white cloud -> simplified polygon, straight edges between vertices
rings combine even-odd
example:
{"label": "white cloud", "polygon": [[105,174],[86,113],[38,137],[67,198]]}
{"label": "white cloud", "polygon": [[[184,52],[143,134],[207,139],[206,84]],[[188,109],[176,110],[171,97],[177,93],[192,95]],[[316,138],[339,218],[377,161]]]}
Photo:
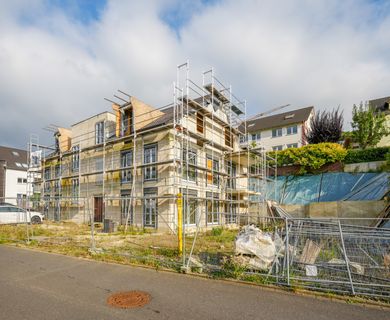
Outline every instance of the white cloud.
{"label": "white cloud", "polygon": [[[193,76],[198,80],[200,72],[213,66],[220,78],[231,84],[237,96],[247,99],[249,113],[259,112],[289,102],[294,107],[313,105],[319,108],[331,108],[340,105],[345,109],[345,118],[349,121],[352,104],[368,99],[389,95],[390,69],[389,55],[390,47],[390,6],[366,1],[253,1],[219,1],[211,5],[191,6],[192,18],[177,32],[161,19],[162,13],[175,5],[175,0],[134,2],[110,1],[98,21],[86,25],[76,21],[57,9],[48,11],[43,0],[0,2],[0,106],[2,113],[0,120],[0,144],[24,146],[29,132],[40,132],[41,128],[51,123],[67,126],[86,117],[111,108],[102,98],[111,96],[119,88],[149,103],[160,106],[172,101],[172,84],[176,75],[176,65],[190,58]],[[177,14],[185,12],[182,5]]]}

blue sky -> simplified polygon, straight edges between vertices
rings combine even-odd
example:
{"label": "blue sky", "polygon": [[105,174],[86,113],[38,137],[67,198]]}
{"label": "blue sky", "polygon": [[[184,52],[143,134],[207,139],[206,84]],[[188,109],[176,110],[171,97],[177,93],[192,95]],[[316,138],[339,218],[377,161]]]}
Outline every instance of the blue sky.
{"label": "blue sky", "polygon": [[41,129],[51,123],[66,127],[82,119],[111,108],[103,97],[112,97],[119,88],[152,105],[161,106],[172,102],[172,83],[175,79],[177,65],[189,59],[191,66],[191,78],[200,82],[202,71],[213,67],[218,77],[232,86],[234,94],[247,101],[248,114],[255,114],[279,105],[290,104],[292,109],[314,105],[317,109],[330,109],[339,106],[344,110],[345,128],[349,127],[352,105],[368,99],[389,96],[390,70],[390,1],[356,0],[279,0],[214,0],[208,1],[170,0],[127,1],[113,0],[16,0],[0,2],[0,108],[4,117],[0,118],[0,145],[25,146],[29,133],[48,135]]}

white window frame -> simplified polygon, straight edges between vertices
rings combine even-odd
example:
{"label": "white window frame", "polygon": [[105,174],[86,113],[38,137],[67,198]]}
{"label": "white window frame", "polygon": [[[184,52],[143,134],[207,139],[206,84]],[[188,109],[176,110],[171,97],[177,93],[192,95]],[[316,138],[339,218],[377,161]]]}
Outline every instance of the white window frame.
{"label": "white window frame", "polygon": [[279,151],[283,150],[283,145],[276,145],[278,146],[274,146],[272,147],[273,151]]}
{"label": "white window frame", "polygon": [[288,127],[287,128],[287,135],[293,135],[298,133],[298,127],[297,125],[293,125]]}
{"label": "white window frame", "polygon": [[275,128],[277,129],[272,129],[272,138],[275,138],[283,136],[283,128]]}
{"label": "white window frame", "polygon": [[[152,144],[144,146],[144,164],[152,164],[157,162],[157,154],[158,150],[157,148],[157,144]],[[155,163],[154,165],[150,165],[145,167],[144,170],[144,181],[153,181],[157,180],[157,166]]]}

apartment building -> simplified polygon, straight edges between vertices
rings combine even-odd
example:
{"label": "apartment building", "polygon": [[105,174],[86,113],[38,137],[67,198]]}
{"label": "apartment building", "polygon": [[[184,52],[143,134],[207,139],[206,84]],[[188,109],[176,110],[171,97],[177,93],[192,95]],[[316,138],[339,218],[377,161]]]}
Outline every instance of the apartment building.
{"label": "apartment building", "polygon": [[247,143],[255,147],[263,147],[266,151],[277,150],[281,150],[294,147],[300,147],[306,144],[306,135],[310,127],[310,120],[314,113],[314,107],[308,107],[277,114],[263,117],[253,120],[247,121],[247,137],[243,136],[240,139],[242,144]]}
{"label": "apartment building", "polygon": [[28,179],[27,174],[28,163],[27,158],[27,151],[15,148],[0,146],[0,202],[4,202],[16,205],[23,205],[23,201],[26,197]]}
{"label": "apartment building", "polygon": [[184,222],[188,230],[197,226],[206,228],[222,224],[239,224],[239,217],[259,210],[264,168],[263,156],[240,147],[239,140],[238,117],[244,113],[240,107],[229,100],[213,86],[204,87],[210,94],[194,98],[182,94],[173,105],[162,108],[155,108],[133,97],[129,97],[129,102],[120,105],[113,104],[112,111],[101,113],[77,123],[68,128],[59,128],[55,135],[56,151],[45,157],[42,163],[42,191],[46,214],[49,219],[67,219],[86,223],[91,217],[97,223],[109,218],[120,224],[128,224],[141,227],[168,230],[173,230],[177,227],[178,211],[178,198],[183,197]]}

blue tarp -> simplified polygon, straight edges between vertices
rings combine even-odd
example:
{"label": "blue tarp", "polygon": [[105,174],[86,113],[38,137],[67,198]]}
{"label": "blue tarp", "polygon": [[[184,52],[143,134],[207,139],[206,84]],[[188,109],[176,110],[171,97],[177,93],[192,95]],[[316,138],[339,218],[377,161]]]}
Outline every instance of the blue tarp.
{"label": "blue tarp", "polygon": [[268,199],[272,199],[282,204],[305,204],[313,202],[318,202],[341,201],[346,200],[350,201],[355,200],[381,200],[389,190],[389,185],[390,173],[325,173],[317,175],[294,176],[282,177],[278,177],[276,184],[269,182],[267,193]]}

